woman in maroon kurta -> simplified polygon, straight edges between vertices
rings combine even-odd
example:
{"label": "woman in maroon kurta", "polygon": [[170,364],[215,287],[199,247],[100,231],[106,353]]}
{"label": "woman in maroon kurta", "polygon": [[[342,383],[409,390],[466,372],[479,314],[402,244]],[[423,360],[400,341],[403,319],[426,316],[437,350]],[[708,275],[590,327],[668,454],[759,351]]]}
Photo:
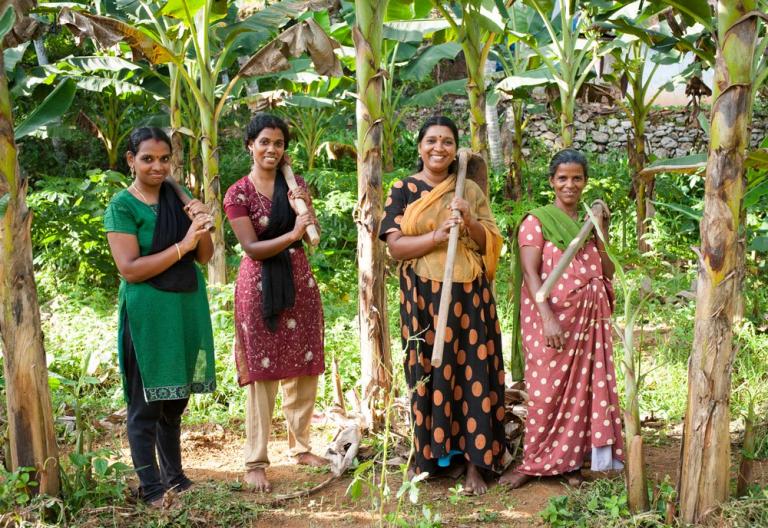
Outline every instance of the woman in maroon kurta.
{"label": "woman in maroon kurta", "polygon": [[[576,232],[580,197],[587,180],[587,162],[579,152],[568,149],[557,154],[550,165],[550,181],[556,196],[554,205],[536,209],[523,219],[518,234],[524,281],[521,293],[520,321],[525,362],[525,380],[529,396],[523,459],[520,465],[502,478],[502,482],[518,488],[535,476],[562,475],[573,485],[581,482],[580,470],[586,458],[591,458],[592,470],[621,469],[623,457],[620,411],[615,379],[610,321],[613,305],[613,293],[610,281],[614,268],[599,238],[590,239],[577,254],[550,294],[549,299],[537,304],[533,295],[556,266],[563,252],[548,236],[550,222],[571,223]],[[606,218],[602,224],[602,232],[608,233]]]}
{"label": "woman in maroon kurta", "polygon": [[[276,332],[269,332],[261,315],[262,297],[261,285],[262,277],[262,262],[246,256],[241,260],[235,290],[235,308],[237,340],[238,345],[235,350],[239,385],[244,386],[255,381],[285,379],[299,376],[318,375],[324,371],[323,314],[319,290],[302,247],[288,249],[293,270],[296,304],[282,313]],[[229,219],[248,217],[252,223],[257,238],[268,224],[271,200],[257,191],[246,175],[231,186],[226,195],[224,206]],[[297,175],[296,180],[300,187],[307,189],[304,180]]]}
{"label": "woman in maroon kurta", "polygon": [[289,191],[280,167],[288,142],[288,128],[282,120],[269,114],[258,114],[247,126],[245,144],[253,159],[252,171],[228,189],[224,201],[225,211],[245,254],[241,261],[235,292],[236,359],[239,384],[248,388],[246,425],[247,439],[245,451],[246,483],[259,491],[270,491],[265,469],[269,465],[267,445],[276,393],[279,384],[283,386],[283,410],[288,424],[288,445],[298,463],[319,466],[328,462],[310,452],[309,431],[319,375],[324,371],[323,314],[319,290],[301,243],[308,225],[316,222],[313,213],[297,214],[292,200],[301,199],[310,205],[310,197],[303,179],[297,178],[299,189]]}

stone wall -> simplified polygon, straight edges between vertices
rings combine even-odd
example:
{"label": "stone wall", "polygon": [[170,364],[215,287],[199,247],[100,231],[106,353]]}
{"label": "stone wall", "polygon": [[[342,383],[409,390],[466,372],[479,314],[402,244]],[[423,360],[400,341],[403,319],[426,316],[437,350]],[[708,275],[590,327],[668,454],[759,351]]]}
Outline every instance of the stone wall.
{"label": "stone wall", "polygon": [[[650,114],[646,132],[649,152],[660,158],[680,157],[706,150],[709,138],[696,120],[691,124],[691,112],[687,109],[662,109]],[[631,123],[622,112],[605,113],[596,108],[578,111],[575,118],[574,146],[585,151],[602,153],[611,150],[626,151],[627,137],[632,130]],[[530,115],[526,138],[537,137],[548,147],[553,147],[559,132],[559,123],[546,114]],[[758,115],[754,117],[751,141],[752,147],[758,147],[765,137],[768,129],[768,116]],[[702,115],[708,119],[707,115],[702,109]]]}
{"label": "stone wall", "polygon": [[[691,110],[684,108],[663,108],[650,113],[646,130],[649,152],[660,158],[680,157],[706,150],[709,138],[695,119],[691,125]],[[623,112],[609,110],[604,106],[591,104],[582,107],[576,112],[574,140],[575,147],[589,152],[626,151],[627,135],[631,130],[631,123]],[[430,108],[409,109],[405,118],[405,123],[409,130],[416,131],[425,118],[438,113],[444,113],[454,118],[459,126],[461,137],[469,137],[469,123],[468,102],[465,97],[447,98],[439,104]],[[529,115],[525,137],[525,147],[530,147],[531,138],[535,138],[549,148],[554,148],[559,132],[559,121],[547,113]],[[768,134],[768,111],[762,111],[754,116],[751,143],[752,147],[757,147]],[[499,114],[504,127],[505,111],[503,103],[499,106]],[[708,122],[708,111],[702,108],[701,114]],[[525,154],[529,154],[529,148],[524,148]]]}

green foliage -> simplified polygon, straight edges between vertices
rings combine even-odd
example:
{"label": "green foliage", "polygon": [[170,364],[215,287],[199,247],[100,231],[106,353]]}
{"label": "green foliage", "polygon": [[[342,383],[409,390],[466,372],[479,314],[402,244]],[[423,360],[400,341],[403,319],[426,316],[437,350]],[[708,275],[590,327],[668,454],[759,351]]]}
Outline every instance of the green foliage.
{"label": "green foliage", "polygon": [[74,98],[76,87],[73,81],[66,79],[59,83],[55,89],[15,128],[14,133],[17,140],[35,132],[42,127],[60,118],[69,108]]}
{"label": "green foliage", "polygon": [[36,471],[34,467],[21,467],[12,472],[8,471],[0,464],[0,511],[9,511],[18,507],[27,505],[32,499],[34,491],[38,484],[34,479]]}
{"label": "green foliage", "polygon": [[568,495],[551,498],[546,507],[540,514],[545,523],[554,528],[608,528],[628,526],[658,527],[666,526],[663,521],[667,503],[673,500],[675,495],[674,486],[666,480],[659,484],[652,494],[653,500],[650,511],[635,517],[630,514],[627,502],[627,495],[623,479],[600,479],[569,491]]}
{"label": "green foliage", "polygon": [[126,477],[134,473],[134,469],[121,462],[110,462],[117,454],[106,450],[101,450],[96,452],[76,453],[70,453],[67,460],[68,464],[64,465],[61,475],[62,491],[67,509],[71,514],[75,514],[84,507],[95,508],[108,505],[119,504],[125,501],[129,492]]}
{"label": "green foliage", "polygon": [[87,171],[85,175],[39,179],[29,194],[28,202],[35,215],[33,234],[33,244],[35,248],[35,263],[37,267],[48,271],[60,281],[98,285],[116,284],[116,272],[103,229],[103,216],[106,206],[113,195],[127,184],[127,178],[120,173],[96,169]]}

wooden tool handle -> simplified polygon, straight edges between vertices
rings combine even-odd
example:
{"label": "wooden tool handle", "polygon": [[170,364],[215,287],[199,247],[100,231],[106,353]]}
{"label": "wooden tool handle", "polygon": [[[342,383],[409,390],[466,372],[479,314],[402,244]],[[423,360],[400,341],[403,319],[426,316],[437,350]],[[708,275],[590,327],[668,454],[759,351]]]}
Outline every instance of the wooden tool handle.
{"label": "wooden tool handle", "polygon": [[[453,271],[458,244],[459,232],[460,225],[454,225],[450,230],[445,267],[438,313],[438,318],[431,360],[432,366],[437,367],[442,364],[446,326],[451,303],[451,293],[453,278]],[[458,152],[459,165],[455,188],[455,197],[462,198],[466,176],[468,162],[472,153],[469,149],[463,148]],[[460,217],[460,210],[453,209],[451,215],[455,218]]]}
{"label": "wooden tool handle", "polygon": [[[282,167],[283,174],[290,190],[295,190],[299,188],[292,170],[289,164],[284,164]],[[311,245],[316,246],[319,244],[320,238],[316,224],[309,224],[306,229]],[[303,199],[299,199],[295,200],[297,211],[298,209],[299,214],[303,214],[309,211],[309,208]]]}
{"label": "wooden tool handle", "polygon": [[[167,176],[164,181],[171,186],[177,196],[185,207],[193,200],[189,196],[184,190],[179,183],[175,181],[172,177]],[[213,232],[216,229],[212,222],[208,222],[205,227],[209,232]]]}
{"label": "wooden tool handle", "polygon": [[[556,282],[560,279],[577,253],[581,248],[591,232],[594,226],[590,216],[585,221],[578,234],[569,244],[555,267],[546,279],[535,295],[535,303],[543,302],[549,295]],[[596,201],[592,206],[592,212],[595,218],[599,218],[607,214],[602,201]]]}

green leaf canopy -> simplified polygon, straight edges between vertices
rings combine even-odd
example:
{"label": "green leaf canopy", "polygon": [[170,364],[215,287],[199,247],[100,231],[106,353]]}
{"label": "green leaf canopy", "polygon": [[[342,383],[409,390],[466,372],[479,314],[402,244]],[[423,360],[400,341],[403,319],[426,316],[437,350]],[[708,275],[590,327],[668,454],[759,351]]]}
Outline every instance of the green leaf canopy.
{"label": "green leaf canopy", "polygon": [[15,140],[18,140],[34,132],[43,126],[61,117],[70,107],[76,91],[76,84],[70,79],[66,79],[58,85],[28,117],[14,129]]}

